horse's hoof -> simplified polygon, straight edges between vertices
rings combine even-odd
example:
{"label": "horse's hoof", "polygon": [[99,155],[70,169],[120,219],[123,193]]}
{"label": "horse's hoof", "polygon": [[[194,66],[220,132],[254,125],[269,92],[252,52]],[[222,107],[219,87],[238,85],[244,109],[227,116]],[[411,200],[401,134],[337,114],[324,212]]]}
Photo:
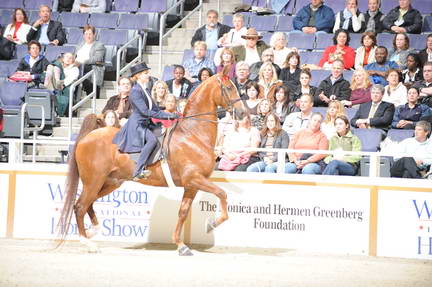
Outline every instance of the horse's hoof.
{"label": "horse's hoof", "polygon": [[216,222],[213,218],[207,218],[206,221],[205,227],[205,231],[206,233],[210,233],[212,231],[217,227]]}
{"label": "horse's hoof", "polygon": [[93,242],[87,238],[80,236],[80,242],[87,248],[87,252],[90,253],[100,253],[100,251],[97,244],[94,242]]}
{"label": "horse's hoof", "polygon": [[86,230],[86,235],[88,239],[92,238],[93,237],[98,234],[98,233],[100,229],[100,227],[98,226],[92,226],[91,228]]}
{"label": "horse's hoof", "polygon": [[185,245],[183,246],[182,247],[178,249],[179,256],[193,256],[193,254],[189,248],[189,247]]}

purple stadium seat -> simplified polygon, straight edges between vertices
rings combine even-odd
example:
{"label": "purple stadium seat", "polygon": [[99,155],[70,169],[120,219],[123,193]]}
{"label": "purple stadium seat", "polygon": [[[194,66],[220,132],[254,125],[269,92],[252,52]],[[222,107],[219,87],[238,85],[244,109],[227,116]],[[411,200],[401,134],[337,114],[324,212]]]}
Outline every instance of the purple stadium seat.
{"label": "purple stadium seat", "polygon": [[293,30],[293,17],[291,16],[279,16],[278,25],[276,29],[276,31],[289,32]]}
{"label": "purple stadium seat", "polygon": [[25,9],[30,10],[38,10],[40,5],[46,5],[52,8],[53,0],[24,0],[24,5]]}
{"label": "purple stadium seat", "polygon": [[93,13],[92,15],[91,13],[89,20],[89,24],[97,28],[116,28],[118,24],[119,15],[114,13],[109,14],[97,13]]}
{"label": "purple stadium seat", "polygon": [[318,50],[324,50],[329,46],[330,46],[334,45],[333,40],[334,34],[328,33],[318,33],[316,36],[316,44],[315,49]]}
{"label": "purple stadium seat", "polygon": [[224,15],[223,18],[222,24],[223,22],[223,24],[228,26],[233,27],[233,21],[232,23],[233,17],[233,15]]}
{"label": "purple stadium seat", "polygon": [[28,52],[28,47],[25,43],[24,45],[16,45],[16,47],[15,54],[17,59],[21,60]]}
{"label": "purple stadium seat", "polygon": [[265,7],[266,3],[266,0],[243,0],[242,3],[244,4],[256,6],[261,7]]}
{"label": "purple stadium seat", "polygon": [[174,66],[170,65],[172,66],[165,66],[163,72],[162,76],[162,80],[165,81],[172,79],[173,77]]}
{"label": "purple stadium seat", "polygon": [[21,0],[1,0],[0,3],[0,9],[11,9],[20,8],[24,8],[23,1]]}
{"label": "purple stadium seat", "polygon": [[320,113],[323,117],[325,120],[327,109],[329,108],[325,107],[313,107],[312,110],[313,113]]}
{"label": "purple stadium seat", "polygon": [[144,0],[142,1],[141,2],[141,6],[138,11],[141,12],[147,12],[162,13],[166,11],[167,9],[167,1],[165,0]]}
{"label": "purple stadium seat", "polygon": [[325,4],[331,8],[332,8],[335,14],[339,12],[340,11],[342,11],[345,7],[346,0],[332,0],[330,1],[326,1]]}
{"label": "purple stadium seat", "polygon": [[314,47],[315,39],[315,35],[313,34],[307,34],[295,32],[290,32],[288,35],[288,42],[291,43],[301,50],[312,50]]}
{"label": "purple stadium seat", "polygon": [[427,35],[417,34],[408,34],[410,41],[410,47],[419,50],[423,49],[426,47],[426,43]]}
{"label": "purple stadium seat", "polygon": [[18,109],[23,104],[22,100],[24,97],[27,90],[27,83],[16,82],[2,81],[0,84],[0,100],[1,106],[7,109]]}
{"label": "purple stadium seat", "polygon": [[387,0],[385,1],[381,1],[381,9],[380,9],[383,14],[387,15],[390,10],[400,5],[398,0]]}
{"label": "purple stadium seat", "polygon": [[350,40],[349,46],[353,48],[355,50],[359,47],[361,46],[361,40],[362,34],[358,33],[351,33],[350,36],[351,39]]}
{"label": "purple stadium seat", "polygon": [[98,40],[104,44],[105,45],[113,46],[117,46],[125,44],[127,42],[128,36],[126,32],[121,30],[116,30],[100,29],[98,35]]}
{"label": "purple stadium seat", "polygon": [[79,29],[80,28],[70,28],[68,29],[67,30],[67,44],[74,45],[76,45],[83,41],[83,30]]}
{"label": "purple stadium seat", "polygon": [[414,135],[414,130],[408,130],[394,129],[390,129],[387,134],[387,137],[391,139],[391,140],[395,142],[399,142],[407,138],[413,137]]}
{"label": "purple stadium seat", "polygon": [[355,115],[357,111],[357,109],[355,108],[345,108],[345,111],[350,122],[351,120]]}
{"label": "purple stadium seat", "polygon": [[149,29],[149,22],[148,15],[146,14],[121,14],[119,19],[119,23],[118,28],[120,29],[141,30]]}
{"label": "purple stadium seat", "polygon": [[285,7],[281,12],[282,15],[291,15],[295,13],[295,2],[296,2],[295,0],[291,0]]}
{"label": "purple stadium seat", "polygon": [[12,18],[13,10],[9,9],[4,9],[0,10],[0,25],[5,26],[12,22]]}
{"label": "purple stadium seat", "polygon": [[318,64],[320,60],[322,57],[323,52],[317,51],[308,52],[302,51],[298,54],[300,54],[300,60],[301,64]]}
{"label": "purple stadium seat", "polygon": [[312,70],[311,73],[312,77],[311,82],[310,84],[317,87],[319,86],[320,82],[330,75],[330,71],[324,70]]}
{"label": "purple stadium seat", "polygon": [[253,27],[258,31],[275,31],[275,27],[277,22],[277,16],[273,15],[269,16],[259,16],[255,15],[250,18],[250,22],[248,26]]}
{"label": "purple stadium seat", "polygon": [[425,17],[424,17],[423,21],[423,25],[422,32],[432,32],[432,16],[427,16]]}
{"label": "purple stadium seat", "polygon": [[353,75],[353,71],[351,70],[345,70],[343,73],[343,75],[344,79],[350,82],[351,82],[351,79]]}
{"label": "purple stadium seat", "polygon": [[139,4],[139,0],[115,0],[114,7],[113,11],[130,12],[136,12],[138,9]]}
{"label": "purple stadium seat", "polygon": [[362,12],[366,12],[368,9],[368,1],[358,1],[358,7],[361,13]]}
{"label": "purple stadium seat", "polygon": [[378,45],[387,47],[387,49],[391,49],[393,46],[393,42],[394,34],[386,33],[379,33],[377,37],[377,43]]}
{"label": "purple stadium seat", "polygon": [[80,13],[62,12],[59,17],[59,21],[62,22],[63,27],[83,27],[88,23],[89,13]]}
{"label": "purple stadium seat", "polygon": [[50,45],[46,47],[45,56],[47,59],[47,60],[51,62],[58,58],[61,54],[69,52],[72,53],[76,52],[75,51],[75,47],[73,46],[54,46]]}
{"label": "purple stadium seat", "polygon": [[414,8],[420,11],[420,13],[424,15],[427,14],[432,14],[432,1],[428,0],[417,0],[412,2],[413,4],[413,8]]}
{"label": "purple stadium seat", "polygon": [[263,41],[268,45],[270,45],[271,35],[272,37],[273,33],[268,32],[270,33],[261,33],[262,37],[263,35],[262,41]]}
{"label": "purple stadium seat", "polygon": [[358,128],[356,129],[352,129],[353,133],[357,136],[358,136],[362,144],[362,151],[365,152],[375,152],[379,149],[382,136],[382,130],[378,129],[362,129]]}
{"label": "purple stadium seat", "polygon": [[9,60],[7,61],[0,61],[0,78],[7,78],[15,72],[19,62],[19,60]]}

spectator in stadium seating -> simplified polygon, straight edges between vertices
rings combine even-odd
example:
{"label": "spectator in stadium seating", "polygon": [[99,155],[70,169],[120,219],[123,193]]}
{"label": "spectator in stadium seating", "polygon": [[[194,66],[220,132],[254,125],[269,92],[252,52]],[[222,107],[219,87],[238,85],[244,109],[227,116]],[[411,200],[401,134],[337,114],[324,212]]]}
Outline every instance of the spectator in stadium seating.
{"label": "spectator in stadium seating", "polygon": [[422,81],[416,82],[413,86],[419,89],[420,93],[420,98],[419,102],[420,102],[427,105],[427,106],[432,107],[432,62],[426,62],[423,67],[423,76],[424,80]]}
{"label": "spectator in stadium seating", "polygon": [[388,84],[385,88],[385,90],[384,95],[382,100],[386,102],[394,104],[396,108],[398,105],[403,105],[408,102],[407,101],[407,89],[404,84],[400,81],[401,79],[400,74],[398,70],[391,69],[388,71],[388,75],[387,78]]}
{"label": "spectator in stadium seating", "polygon": [[28,23],[28,19],[25,11],[21,8],[16,8],[13,13],[12,18],[12,23],[8,24],[4,30],[3,37],[14,43],[18,45],[27,43],[27,35],[32,27]]}
{"label": "spectator in stadium seating", "polygon": [[381,5],[381,0],[368,0],[368,9],[366,12],[362,13],[365,20],[365,24],[363,28],[362,32],[367,32],[380,33],[384,30],[383,21],[385,16],[379,9]]}
{"label": "spectator in stadium seating", "polygon": [[246,39],[246,44],[241,46],[236,46],[232,48],[234,52],[236,62],[245,61],[250,66],[255,63],[260,61],[263,51],[269,48],[269,47],[264,41],[260,40],[263,37],[253,28],[249,28],[246,34],[241,36],[244,39]]}
{"label": "spectator in stadium seating", "polygon": [[105,13],[106,9],[106,0],[74,0],[72,11],[74,13]]}
{"label": "spectator in stadium seating", "polygon": [[218,12],[215,10],[208,10],[206,19],[207,23],[198,29],[196,31],[192,38],[191,42],[191,46],[195,48],[195,43],[199,41],[205,41],[207,49],[214,50],[218,49],[218,41],[224,34],[229,33],[231,29],[229,26],[222,24],[218,22]]}
{"label": "spectator in stadium seating", "polygon": [[261,68],[264,63],[271,63],[275,70],[278,77],[280,74],[281,70],[278,65],[275,64],[273,60],[274,60],[274,52],[272,48],[267,48],[269,49],[264,50],[261,56],[261,61],[255,63],[250,66],[250,70],[249,79],[253,81],[254,81],[258,80],[259,76],[259,72]]}
{"label": "spectator in stadium seating", "polygon": [[406,67],[406,59],[409,54],[414,52],[414,50],[410,48],[409,47],[409,38],[407,34],[405,33],[396,33],[393,42],[393,47],[389,51],[389,53],[388,60],[396,62],[401,69],[405,69]]}
{"label": "spectator in stadium seating", "polygon": [[418,103],[419,95],[419,91],[416,87],[411,87],[408,91],[408,101],[406,104],[398,106],[396,108],[392,123],[392,128],[401,129],[414,129],[417,122],[418,122],[422,119],[429,117],[432,113],[432,110],[427,106],[423,104]]}
{"label": "spectator in stadium seating", "polygon": [[380,84],[385,86],[389,83],[386,80],[387,73],[389,69],[400,69],[396,62],[391,61],[387,61],[387,57],[388,53],[387,48],[383,46],[378,46],[375,52],[375,62],[368,64],[364,68],[368,73],[371,79],[374,84]]}
{"label": "spectator in stadium seating", "polygon": [[236,76],[233,81],[238,91],[240,96],[243,100],[247,99],[246,91],[246,87],[249,82],[250,82],[249,77],[250,72],[249,67],[249,65],[244,61],[240,61],[242,62],[237,62],[236,67]]}
{"label": "spectator in stadium seating", "polygon": [[366,32],[362,34],[361,42],[361,46],[356,49],[355,66],[354,64],[355,69],[362,68],[367,65],[371,63],[375,62],[375,52],[377,47],[376,44],[376,37],[374,33],[372,32]]}
{"label": "spectator in stadium seating", "polygon": [[56,100],[56,107],[57,113],[61,118],[67,113],[67,109],[69,105],[70,86],[74,81],[78,79],[79,75],[79,70],[75,64],[75,56],[71,53],[64,53],[62,57],[55,61],[47,67],[44,83],[45,88],[51,90],[55,90]]}
{"label": "spectator in stadium seating", "polygon": [[336,31],[333,39],[334,45],[326,48],[321,59],[319,63],[319,68],[330,69],[334,61],[338,60],[342,61],[344,68],[348,70],[354,67],[355,57],[355,52],[353,48],[349,47],[350,37],[348,32],[342,29],[338,29],[340,30]]}
{"label": "spectator in stadium seating", "polygon": [[[335,120],[336,133],[329,141],[329,150],[338,150],[360,152],[361,150],[361,142],[359,138],[351,132],[348,118],[344,115],[338,115]],[[327,165],[322,174],[325,175],[347,175],[352,176],[356,175],[361,157],[360,155],[345,155],[342,153],[328,154],[324,160]]]}
{"label": "spectator in stadium seating", "polygon": [[311,4],[306,5],[302,8],[296,14],[293,20],[293,26],[295,30],[298,30],[308,34],[312,34],[318,32],[325,32],[330,33],[334,25],[335,18],[334,11],[328,6],[324,5],[323,0],[311,0]]}
{"label": "spectator in stadium seating", "polygon": [[[323,150],[328,150],[328,141],[326,135],[321,131],[320,127],[323,120],[322,114],[318,113],[313,113],[309,122],[308,127],[297,132],[290,138],[289,149]],[[319,174],[324,170],[325,164],[323,160],[326,156],[325,154],[317,154],[289,153],[289,161],[285,166],[285,173]]]}
{"label": "spectator in stadium seating", "polygon": [[[185,98],[181,99],[177,102],[177,111],[182,115],[184,115],[184,111],[187,103],[187,99],[183,99]],[[227,114],[229,114],[228,112]]]}
{"label": "spectator in stadium seating", "polygon": [[421,64],[422,67],[427,61],[432,62],[432,34],[429,34],[427,37],[426,44],[426,48],[420,51],[419,55]]}
{"label": "spectator in stadium seating", "polygon": [[198,73],[197,81],[194,82],[191,89],[190,94],[191,95],[196,88],[203,82],[212,76],[213,76],[213,72],[211,69],[204,67],[205,68],[201,68]]}
{"label": "spectator in stadium seating", "polygon": [[160,80],[159,80],[154,83],[154,84],[151,91],[151,95],[153,99],[154,102],[158,105],[159,109],[164,109],[165,107],[164,108],[165,97],[169,94],[169,90],[167,85],[164,81]]}
{"label": "spectator in stadium seating", "polygon": [[244,18],[243,14],[239,13],[237,13],[233,15],[233,28],[227,33],[220,37],[218,41],[218,45],[222,47],[230,47],[244,45],[246,44],[246,40],[241,36],[246,35],[247,29],[247,28],[244,24]]}
{"label": "spectator in stadium seating", "polygon": [[416,53],[412,53],[407,56],[406,61],[407,68],[406,69],[402,71],[402,81],[406,87],[411,87],[415,82],[423,80],[423,74],[421,69],[421,65],[419,55]]}
{"label": "spectator in stadium seating", "polygon": [[300,85],[300,75],[301,71],[300,66],[300,55],[296,52],[292,52],[288,54],[284,63],[284,67],[281,71],[279,78],[281,80],[292,90],[293,90]]}
{"label": "spectator in stadium seating", "polygon": [[222,72],[225,66],[228,66],[229,70],[228,74],[229,78],[233,80],[235,77],[235,71],[236,65],[235,60],[235,56],[233,52],[230,48],[223,48],[223,49],[220,55],[220,63],[221,64],[216,67],[216,71],[217,73]]}
{"label": "spectator in stadium seating", "polygon": [[314,102],[314,106],[328,106],[329,100],[337,100],[341,101],[345,100],[349,100],[351,95],[350,83],[344,79],[343,74],[343,63],[339,60],[335,60],[332,64],[331,71],[331,75],[322,81],[321,82],[315,95]]}
{"label": "spectator in stadium seating", "polygon": [[343,100],[341,101],[343,105],[351,108],[358,108],[360,104],[372,101],[371,100],[371,87],[372,85],[368,76],[368,73],[362,68],[354,70],[350,86],[351,90],[351,96],[349,100]]}
{"label": "spectator in stadium seating", "polygon": [[229,133],[233,131],[234,127],[234,120],[231,115],[230,113],[226,113],[224,117],[218,121],[217,130],[217,136],[215,146],[215,154],[218,158],[222,153],[224,139]]}
{"label": "spectator in stadium seating", "polygon": [[272,112],[272,107],[270,103],[267,99],[261,99],[257,107],[257,114],[251,116],[251,124],[259,130],[261,130],[264,126],[264,122],[265,118],[268,114]]}
{"label": "spectator in stadium seating", "polygon": [[408,156],[400,158],[395,158],[395,162],[391,168],[390,172],[392,177],[413,178],[421,178],[421,172],[426,171],[432,163],[432,141],[428,139],[431,129],[431,124],[425,121],[419,121],[415,127],[415,136],[404,140],[398,144],[398,151],[402,153],[413,154],[413,158]]}
{"label": "spectator in stadium seating", "polygon": [[[269,113],[266,117],[264,121],[265,125],[260,133],[261,139],[259,148],[271,148],[278,149],[276,148],[284,149],[288,148],[289,142],[289,137],[287,133],[281,128],[280,121],[279,117],[274,113]],[[276,152],[259,152],[258,155],[260,161],[257,162],[248,166],[247,171],[250,172],[265,172],[276,173],[277,169],[277,157],[278,157]]]}
{"label": "spectator in stadium seating", "polygon": [[107,127],[111,127],[120,128],[121,126],[116,112],[112,110],[107,110],[103,112],[103,118],[104,122]]}
{"label": "spectator in stadium seating", "polygon": [[313,86],[310,85],[310,84],[312,77],[310,70],[307,68],[305,68],[301,70],[299,79],[300,83],[301,84],[291,91],[292,99],[295,103],[298,108],[300,104],[300,98],[303,94],[307,94],[312,96],[314,98],[317,91],[317,87]]}
{"label": "spectator in stadium seating", "polygon": [[281,122],[280,122],[282,125],[288,115],[293,112],[298,112],[299,110],[295,103],[291,101],[290,92],[289,88],[285,85],[283,85],[276,88],[275,95],[276,101],[273,106],[273,112],[277,115]]}
{"label": "spectator in stadium seating", "polygon": [[346,5],[345,9],[337,13],[335,17],[335,23],[333,29],[333,33],[340,29],[344,29],[350,33],[359,33],[365,26],[365,21],[364,14],[360,13],[358,6],[358,0],[346,0]]}
{"label": "spectator in stadium seating", "polygon": [[271,106],[274,104],[275,100],[275,92],[276,88],[282,85],[284,83],[282,81],[278,80],[277,73],[275,68],[272,63],[268,62],[265,62],[261,67],[259,73],[259,79],[258,83],[260,86],[262,97],[269,100]]}
{"label": "spectator in stadium seating", "polygon": [[193,83],[197,81],[199,71],[203,68],[207,68],[211,70],[214,75],[216,68],[212,60],[206,57],[207,47],[206,42],[202,41],[195,41],[194,44],[194,57],[186,59],[184,66],[186,73],[185,77]]}
{"label": "spectator in stadium seating", "polygon": [[344,107],[340,101],[336,100],[331,100],[329,103],[324,121],[322,122],[321,127],[322,132],[326,135],[329,140],[336,134],[335,120],[338,115],[346,115]]}
{"label": "spectator in stadium seating", "polygon": [[[96,82],[97,88],[96,93],[96,97],[99,98],[100,88],[103,84],[104,75],[105,67],[104,65],[105,53],[106,50],[104,44],[96,40],[96,31],[95,27],[90,25],[86,25],[83,29],[83,41],[77,45],[76,50],[76,62],[77,66],[83,65],[84,74],[88,73],[89,71],[94,70],[96,74]],[[93,90],[92,79],[86,79],[83,83],[83,88],[88,96]]]}
{"label": "spectator in stadium seating", "polygon": [[29,87],[37,87],[44,82],[45,72],[50,62],[40,53],[41,49],[40,43],[32,39],[28,44],[28,54],[23,57],[20,61],[16,71],[23,71],[30,72],[33,82],[29,83]]}
{"label": "spectator in stadium seating", "polygon": [[249,116],[245,116],[243,119],[234,121],[234,127],[232,131],[227,134],[223,140],[223,147],[220,154],[221,159],[218,166],[219,169],[224,170],[246,171],[247,167],[255,162],[259,161],[259,157],[253,156],[257,153],[253,151],[244,151],[243,148],[258,148],[260,141],[260,134],[258,130],[251,125],[251,121]]}
{"label": "spectator in stadium seating", "polygon": [[292,52],[298,52],[297,48],[296,47],[290,48],[287,47],[288,42],[286,34],[283,32],[274,32],[270,40],[270,46],[273,50],[274,58],[273,62],[278,65],[279,68],[282,69],[286,60],[287,55],[291,53]]}
{"label": "spectator in stadium seating", "polygon": [[[177,97],[172,94],[167,94],[164,99],[163,106],[166,109],[163,111],[179,115],[180,116],[181,115],[177,110]],[[156,124],[160,122],[162,126],[163,131],[173,125],[178,119],[156,119],[152,118],[152,122]]]}
{"label": "spectator in stadium seating", "polygon": [[118,85],[118,95],[115,95],[109,98],[105,106],[102,111],[103,112],[110,110],[114,110],[117,115],[120,121],[121,125],[125,125],[124,124],[132,113],[132,107],[129,101],[129,96],[131,91],[132,85],[131,80],[127,77],[120,77],[117,83]]}
{"label": "spectator in stadium seating", "polygon": [[307,127],[312,115],[313,99],[312,95],[307,94],[303,94],[300,98],[300,104],[299,106],[300,112],[295,112],[291,113],[287,116],[285,120],[282,128],[287,132],[290,138],[298,131],[302,129]]}
{"label": "spectator in stadium seating", "polygon": [[388,32],[399,33],[405,33],[420,34],[422,26],[422,17],[420,12],[412,7],[411,0],[399,0],[399,5],[388,12],[383,21],[383,25]]}
{"label": "spectator in stadium seating", "polygon": [[51,8],[46,5],[41,5],[39,9],[39,16],[40,18],[33,23],[32,26],[27,35],[27,42],[30,42],[32,40],[37,40],[40,44],[45,45],[58,45],[60,46],[67,42],[66,39],[66,35],[63,29],[61,22],[51,20]]}
{"label": "spectator in stadium seating", "polygon": [[62,12],[71,12],[74,2],[74,0],[54,0],[53,3],[52,9],[53,11]]}
{"label": "spectator in stadium seating", "polygon": [[361,104],[355,115],[351,120],[351,126],[358,128],[375,128],[387,131],[392,122],[393,117],[395,110],[395,106],[391,103],[389,103],[382,101],[384,94],[384,87],[379,84],[374,84],[371,89],[371,102]]}
{"label": "spectator in stadium seating", "polygon": [[262,99],[262,95],[260,95],[260,91],[261,91],[260,87],[256,81],[250,81],[246,86],[245,90],[247,97],[245,101],[247,109],[248,109],[250,114],[252,115],[256,115],[258,114],[257,110],[261,99]]}
{"label": "spectator in stadium seating", "polygon": [[173,75],[174,73],[174,78],[169,80],[166,82],[168,86],[169,90],[169,92],[173,94],[178,98],[188,98],[192,87],[192,83],[184,77],[185,75],[185,70],[183,66],[179,65],[175,65],[174,68]]}

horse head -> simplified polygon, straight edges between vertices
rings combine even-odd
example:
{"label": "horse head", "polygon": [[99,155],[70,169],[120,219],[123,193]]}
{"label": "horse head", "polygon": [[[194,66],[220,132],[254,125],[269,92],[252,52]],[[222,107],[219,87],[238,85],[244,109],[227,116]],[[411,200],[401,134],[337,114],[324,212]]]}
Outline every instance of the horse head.
{"label": "horse head", "polygon": [[241,119],[249,113],[242,100],[241,99],[237,89],[235,85],[228,76],[229,67],[225,66],[223,70],[219,73],[214,76],[218,81],[220,85],[220,93],[215,94],[215,103],[219,106],[223,107],[228,112],[232,114],[233,118],[237,118]]}

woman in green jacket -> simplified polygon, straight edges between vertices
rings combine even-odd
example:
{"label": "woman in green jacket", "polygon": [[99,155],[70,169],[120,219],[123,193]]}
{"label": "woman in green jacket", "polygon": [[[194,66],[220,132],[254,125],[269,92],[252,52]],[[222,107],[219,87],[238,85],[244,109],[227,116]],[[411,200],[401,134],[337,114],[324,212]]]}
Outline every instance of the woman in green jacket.
{"label": "woman in green jacket", "polygon": [[[329,150],[352,151],[361,151],[361,144],[360,140],[357,136],[353,135],[350,129],[350,124],[348,118],[344,115],[338,115],[335,120],[335,125],[337,134],[330,139],[329,146]],[[341,152],[340,154],[336,153],[332,155],[331,154],[326,157],[324,161],[328,164],[327,165],[322,174],[325,175],[348,175],[352,176],[356,174],[361,156],[359,155],[345,155]]]}

